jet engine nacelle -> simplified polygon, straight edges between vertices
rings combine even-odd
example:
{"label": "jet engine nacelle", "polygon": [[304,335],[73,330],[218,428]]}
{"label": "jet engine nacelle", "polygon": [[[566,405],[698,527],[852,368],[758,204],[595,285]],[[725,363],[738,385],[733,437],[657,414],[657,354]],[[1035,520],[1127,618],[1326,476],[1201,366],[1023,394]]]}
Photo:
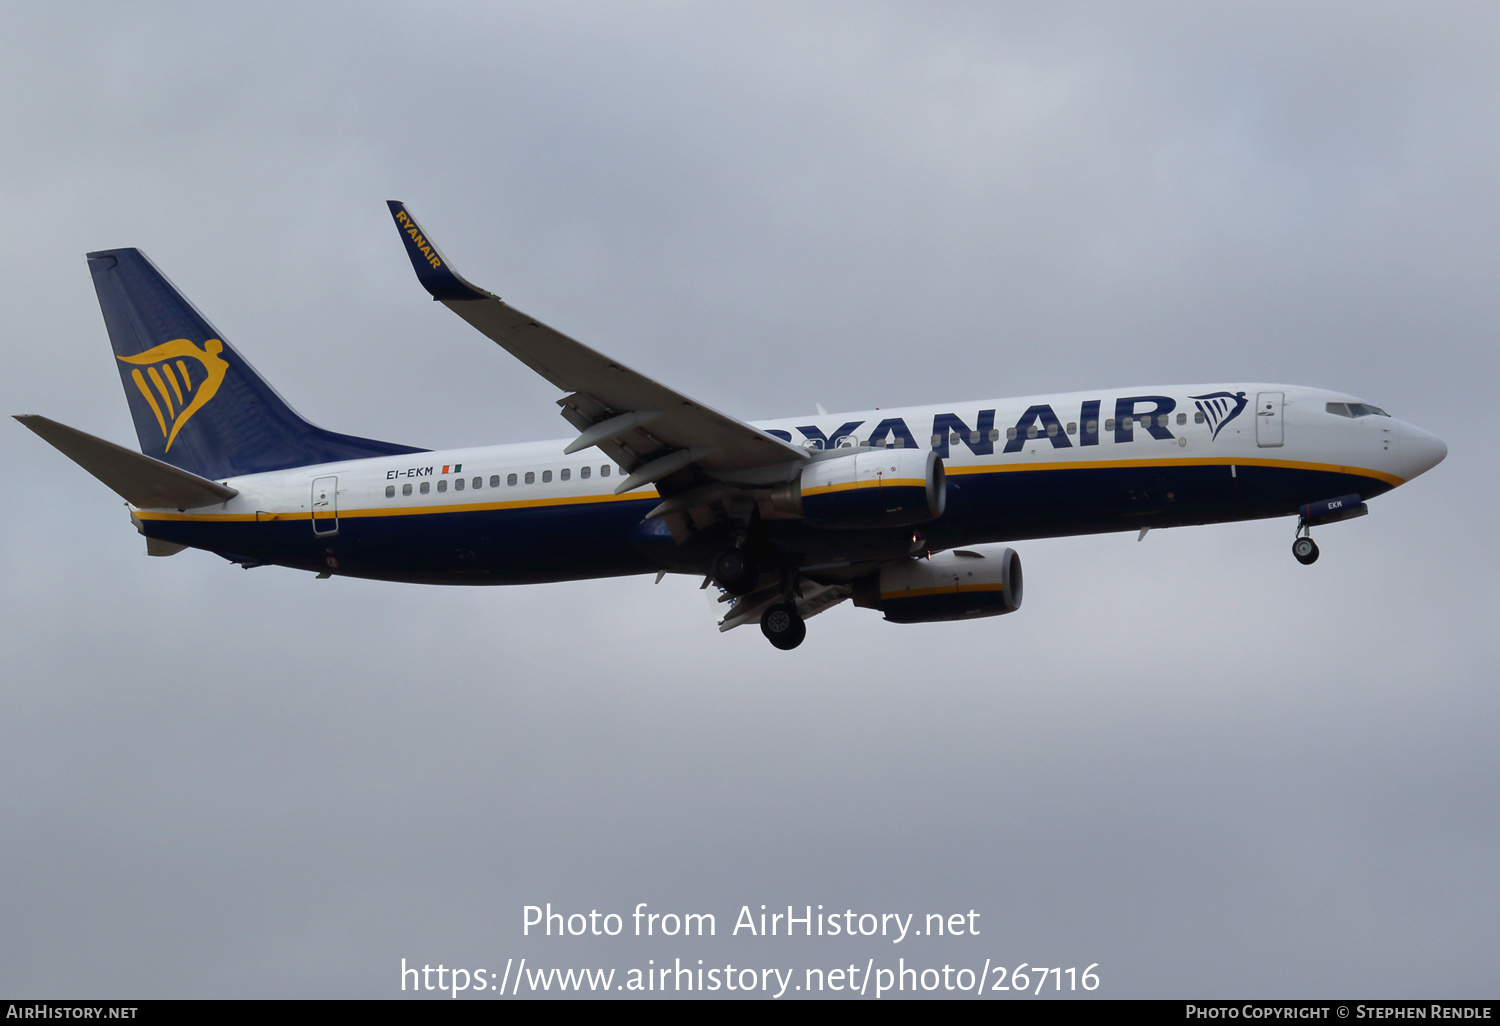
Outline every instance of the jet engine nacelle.
{"label": "jet engine nacelle", "polygon": [[946,502],[946,476],[941,458],[932,450],[871,448],[858,450],[850,455],[817,460],[805,466],[799,478],[773,490],[773,507],[783,516],[800,516],[809,522],[831,527],[889,527],[922,524],[942,516]]}
{"label": "jet engine nacelle", "polygon": [[1018,554],[1009,548],[987,554],[966,550],[941,553],[928,559],[911,559],[883,567],[875,579],[878,591],[857,604],[872,605],[884,612],[886,620],[899,623],[915,623],[957,620],[1005,614],[1016,610],[1021,606],[1023,587],[1021,563]]}

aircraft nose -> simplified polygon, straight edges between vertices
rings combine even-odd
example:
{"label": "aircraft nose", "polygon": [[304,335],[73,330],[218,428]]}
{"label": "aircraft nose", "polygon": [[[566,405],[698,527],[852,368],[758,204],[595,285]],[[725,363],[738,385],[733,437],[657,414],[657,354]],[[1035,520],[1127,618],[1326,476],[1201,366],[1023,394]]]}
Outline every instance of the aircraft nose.
{"label": "aircraft nose", "polygon": [[1448,452],[1446,444],[1434,435],[1424,430],[1404,423],[1401,435],[1401,461],[1404,479],[1409,480],[1435,467],[1445,458]]}

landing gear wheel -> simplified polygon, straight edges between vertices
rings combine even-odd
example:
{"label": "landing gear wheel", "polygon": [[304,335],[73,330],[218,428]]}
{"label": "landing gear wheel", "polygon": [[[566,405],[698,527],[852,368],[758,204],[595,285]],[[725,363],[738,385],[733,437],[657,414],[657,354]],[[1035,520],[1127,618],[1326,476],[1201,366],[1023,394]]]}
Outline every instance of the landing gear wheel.
{"label": "landing gear wheel", "polygon": [[769,607],[763,614],[761,620],[761,629],[766,638],[777,648],[783,650],[791,650],[801,644],[806,635],[805,623],[792,603],[781,603]]}
{"label": "landing gear wheel", "polygon": [[716,582],[729,593],[737,596],[747,594],[753,590],[758,578],[758,570],[753,559],[741,549],[729,549],[720,554],[714,561],[713,576]]}
{"label": "landing gear wheel", "polygon": [[1310,565],[1318,560],[1319,554],[1318,547],[1311,537],[1304,536],[1296,539],[1292,547],[1293,555],[1301,565]]}

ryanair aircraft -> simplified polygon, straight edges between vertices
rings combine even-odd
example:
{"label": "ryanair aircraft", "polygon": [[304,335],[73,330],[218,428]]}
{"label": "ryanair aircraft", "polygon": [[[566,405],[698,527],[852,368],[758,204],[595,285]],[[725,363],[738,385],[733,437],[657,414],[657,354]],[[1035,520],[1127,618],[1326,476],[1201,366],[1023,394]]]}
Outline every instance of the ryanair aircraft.
{"label": "ryanair aircraft", "polygon": [[139,441],[141,454],[34,414],[16,418],[124,498],[152,556],[200,547],[247,568],[275,564],[317,573],[430,584],[517,584],[656,572],[699,575],[722,590],[721,631],[756,621],[774,647],[792,650],[804,639],[806,619],[847,599],[903,624],[1013,613],[1022,604],[1022,562],[1007,541],[1296,516],[1293,556],[1305,565],[1318,559],[1310,528],[1366,514],[1371,499],[1431,469],[1447,455],[1443,441],[1353,396],[1298,386],[1237,382],[1145,387],[828,415],[749,423],[709,408],[536,321],[458,274],[400,202],[388,204],[420,283],[440,302],[561,390],[560,414],[578,433],[573,439],[436,452],[324,430],[299,417],[138,249],[89,253],[87,257]]}

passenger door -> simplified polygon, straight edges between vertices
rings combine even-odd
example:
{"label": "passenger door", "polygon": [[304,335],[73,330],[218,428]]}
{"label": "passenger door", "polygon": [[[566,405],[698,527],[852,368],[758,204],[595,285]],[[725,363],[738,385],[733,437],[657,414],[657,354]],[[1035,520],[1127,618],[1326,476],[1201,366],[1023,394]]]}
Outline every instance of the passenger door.
{"label": "passenger door", "polygon": [[316,478],[312,484],[311,505],[313,530],[315,535],[322,536],[332,535],[338,533],[337,504],[337,476],[329,476]]}
{"label": "passenger door", "polygon": [[1261,392],[1257,394],[1256,411],[1256,438],[1258,447],[1278,447],[1284,445],[1283,413],[1284,392]]}

